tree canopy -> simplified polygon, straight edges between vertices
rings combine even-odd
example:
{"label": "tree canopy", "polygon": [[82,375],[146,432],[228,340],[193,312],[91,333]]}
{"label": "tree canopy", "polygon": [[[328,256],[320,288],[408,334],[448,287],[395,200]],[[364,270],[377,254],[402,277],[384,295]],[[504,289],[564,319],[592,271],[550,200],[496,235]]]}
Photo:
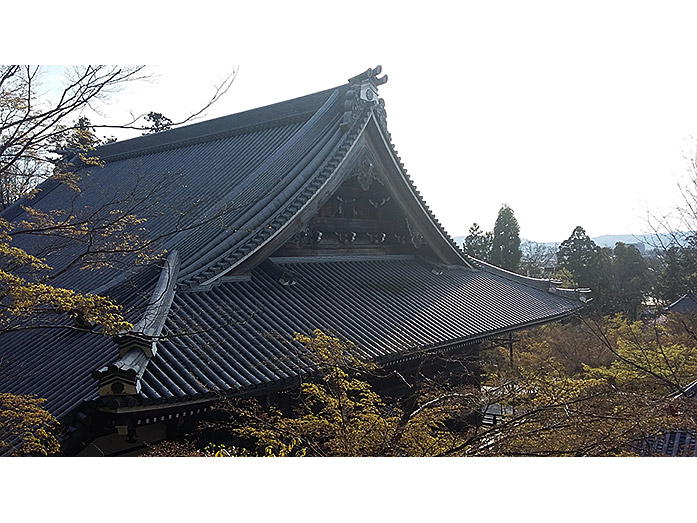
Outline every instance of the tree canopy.
{"label": "tree canopy", "polygon": [[577,226],[573,231],[569,238],[560,244],[557,254],[557,262],[559,267],[568,270],[572,275],[578,284],[582,286],[589,286],[593,280],[598,268],[598,255],[600,248],[590,238],[582,226]]}
{"label": "tree canopy", "polygon": [[466,254],[482,261],[489,261],[492,243],[492,232],[483,232],[478,223],[473,223],[469,230],[469,234],[464,238],[463,248]]}
{"label": "tree canopy", "polygon": [[318,365],[318,376],[302,385],[295,412],[285,413],[274,407],[265,408],[253,400],[222,400],[217,409],[223,419],[203,425],[228,435],[215,445],[189,440],[155,446],[149,455],[288,456],[618,456],[647,452],[653,439],[671,430],[688,430],[695,427],[696,401],[678,394],[696,377],[694,320],[674,319],[664,325],[630,322],[620,317],[608,318],[596,322],[576,321],[534,328],[520,334],[511,360],[508,347],[492,342],[484,347],[482,354],[482,386],[461,377],[454,381],[432,374],[420,374],[408,379],[410,393],[398,399],[380,395],[370,383],[380,368],[355,358],[353,344],[317,330],[311,336],[295,335]]}
{"label": "tree canopy", "polygon": [[514,215],[513,210],[507,205],[503,205],[499,211],[494,227],[491,246],[490,262],[495,265],[514,272],[518,270],[522,254],[520,247],[520,230],[518,222]]}

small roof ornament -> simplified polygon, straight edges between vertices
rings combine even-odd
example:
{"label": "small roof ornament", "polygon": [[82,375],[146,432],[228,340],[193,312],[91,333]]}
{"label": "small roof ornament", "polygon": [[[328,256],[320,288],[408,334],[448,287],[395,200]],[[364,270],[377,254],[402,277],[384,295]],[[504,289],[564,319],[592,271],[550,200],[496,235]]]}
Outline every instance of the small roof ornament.
{"label": "small roof ornament", "polygon": [[378,94],[378,86],[386,83],[388,79],[387,75],[378,78],[382,71],[382,66],[380,65],[372,69],[368,68],[365,72],[353,77],[348,80],[350,85],[360,86],[360,99],[370,102],[378,103],[379,99]]}

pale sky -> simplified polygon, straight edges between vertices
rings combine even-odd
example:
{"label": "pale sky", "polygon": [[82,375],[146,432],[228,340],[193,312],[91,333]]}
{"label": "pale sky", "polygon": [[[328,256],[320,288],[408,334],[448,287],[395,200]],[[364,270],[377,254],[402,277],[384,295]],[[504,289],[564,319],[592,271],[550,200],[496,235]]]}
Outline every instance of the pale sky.
{"label": "pale sky", "polygon": [[[190,18],[187,32],[182,30],[181,18],[164,46],[159,39],[173,21],[155,10],[139,12],[139,40],[119,40],[123,48],[103,56],[170,64],[154,68],[158,81],[126,88],[108,109],[110,118],[119,119],[118,113],[158,111],[178,120],[205,103],[211,88],[237,62],[239,73],[228,94],[207,113],[209,118],[273,103],[336,86],[368,68],[381,64],[390,81],[379,89],[386,105],[392,139],[408,171],[435,214],[453,236],[464,235],[474,221],[491,230],[499,208],[505,202],[513,208],[524,238],[540,241],[563,241],[578,224],[591,235],[647,233],[647,212],[666,213],[680,202],[678,183],[687,173],[684,155],[694,154],[697,137],[697,89],[695,9],[661,1],[652,7],[640,2],[486,2],[399,4],[342,4],[334,9],[319,1],[239,9],[229,16],[210,16],[213,3],[202,1],[199,9],[184,14]],[[45,61],[58,62],[72,54],[48,53]],[[124,13],[114,13],[116,23],[135,23]],[[155,29],[142,21],[164,16]]]}

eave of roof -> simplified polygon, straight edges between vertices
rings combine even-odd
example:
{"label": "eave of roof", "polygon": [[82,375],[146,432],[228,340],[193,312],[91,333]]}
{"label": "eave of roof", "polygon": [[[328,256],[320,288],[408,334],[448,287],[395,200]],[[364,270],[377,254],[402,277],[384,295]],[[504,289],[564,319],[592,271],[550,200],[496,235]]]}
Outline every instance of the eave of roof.
{"label": "eave of roof", "polygon": [[697,296],[691,291],[689,291],[682,296],[666,307],[665,310],[670,312],[689,313],[693,313],[697,312]]}
{"label": "eave of roof", "polygon": [[165,335],[192,330],[194,335],[165,340],[143,379],[143,395],[149,399],[188,398],[212,392],[235,392],[293,380],[312,369],[291,340],[294,332],[326,329],[356,343],[364,357],[380,361],[389,361],[428,350],[434,350],[457,344],[468,343],[569,315],[581,308],[582,302],[552,294],[488,272],[460,267],[435,274],[424,264],[409,257],[370,259],[274,260],[274,264],[297,275],[297,282],[290,286],[278,282],[279,272],[266,265],[257,267],[250,281],[225,283],[204,292],[191,292],[176,296]]}

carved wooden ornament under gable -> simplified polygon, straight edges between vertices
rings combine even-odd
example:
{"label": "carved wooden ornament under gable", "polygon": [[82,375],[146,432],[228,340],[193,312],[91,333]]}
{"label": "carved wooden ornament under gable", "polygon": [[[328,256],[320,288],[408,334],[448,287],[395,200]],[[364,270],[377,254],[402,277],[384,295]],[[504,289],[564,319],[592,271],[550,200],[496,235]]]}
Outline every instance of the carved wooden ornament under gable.
{"label": "carved wooden ornament under gable", "polygon": [[362,150],[338,188],[319,206],[315,216],[298,230],[289,242],[278,252],[277,256],[353,255],[364,253],[372,255],[397,255],[414,254],[418,248],[420,255],[429,256],[430,250],[424,236],[408,218],[391,193],[378,169],[379,164],[367,150]]}
{"label": "carved wooden ornament under gable", "polygon": [[355,170],[358,183],[364,191],[368,191],[373,181],[376,177],[373,163],[368,158],[364,158],[363,160]]}

